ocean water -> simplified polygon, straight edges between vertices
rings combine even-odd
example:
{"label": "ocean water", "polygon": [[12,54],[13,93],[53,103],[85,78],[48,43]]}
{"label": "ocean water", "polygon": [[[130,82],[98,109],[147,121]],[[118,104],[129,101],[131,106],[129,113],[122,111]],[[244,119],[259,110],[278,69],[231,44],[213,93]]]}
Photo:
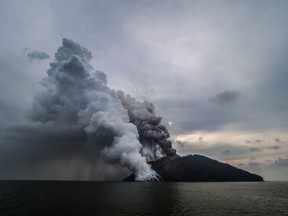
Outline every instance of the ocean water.
{"label": "ocean water", "polygon": [[270,182],[206,183],[157,183],[153,182],[149,183],[131,182],[84,182],[62,181],[0,181],[0,216],[13,215],[75,215],[79,216],[84,215],[172,215],[288,215],[288,182]]}

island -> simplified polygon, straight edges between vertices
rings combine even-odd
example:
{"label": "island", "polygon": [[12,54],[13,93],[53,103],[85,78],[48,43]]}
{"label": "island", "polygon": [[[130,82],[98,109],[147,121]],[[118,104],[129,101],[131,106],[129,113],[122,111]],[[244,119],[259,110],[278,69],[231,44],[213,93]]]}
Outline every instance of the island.
{"label": "island", "polygon": [[[192,155],[182,156],[176,155],[172,157],[166,156],[154,161],[150,161],[149,163],[151,166],[158,174],[159,181],[170,182],[213,182],[246,181],[263,181],[262,177],[258,175],[250,173],[249,172],[218,161],[201,155]],[[135,181],[135,177],[133,173],[131,175],[124,179],[124,181]]]}

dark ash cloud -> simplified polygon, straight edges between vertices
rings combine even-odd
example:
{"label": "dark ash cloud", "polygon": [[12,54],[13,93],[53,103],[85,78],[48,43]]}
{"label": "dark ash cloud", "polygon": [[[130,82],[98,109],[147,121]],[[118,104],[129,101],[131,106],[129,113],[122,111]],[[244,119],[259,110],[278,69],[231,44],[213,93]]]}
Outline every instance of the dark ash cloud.
{"label": "dark ash cloud", "polygon": [[[117,94],[122,103],[123,107],[128,111],[130,122],[136,125],[139,135],[139,139],[142,145],[142,154],[147,158],[153,160],[157,159],[161,154],[169,156],[175,156],[176,150],[172,148],[172,143],[170,139],[169,140],[170,135],[166,127],[161,124],[162,117],[156,116],[155,109],[153,104],[146,101],[142,102],[139,102],[134,98],[129,95],[125,95],[123,91],[117,91]],[[161,151],[157,151],[158,148]]]}

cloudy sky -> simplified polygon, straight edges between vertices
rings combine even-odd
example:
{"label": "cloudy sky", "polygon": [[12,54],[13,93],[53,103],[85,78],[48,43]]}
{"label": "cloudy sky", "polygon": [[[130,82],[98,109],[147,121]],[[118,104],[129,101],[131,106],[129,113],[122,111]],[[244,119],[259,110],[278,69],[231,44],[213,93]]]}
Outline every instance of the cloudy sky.
{"label": "cloudy sky", "polygon": [[[31,148],[30,129],[24,130],[29,134],[15,144],[18,134],[23,134],[23,125],[26,121],[25,117],[39,88],[39,81],[46,76],[46,72],[63,38],[69,38],[89,49],[93,55],[92,65],[107,74],[109,86],[114,89],[120,89],[132,95],[139,100],[147,100],[154,103],[157,114],[163,118],[163,122],[168,128],[175,147],[180,155],[199,153],[250,171],[262,175],[265,180],[288,180],[288,70],[288,14],[288,0],[268,1],[192,0],[170,0],[166,1],[150,0],[137,1],[99,0],[33,0],[22,1],[0,0],[0,116],[1,120],[0,125],[0,157],[2,178],[28,178],[34,172],[36,158],[44,156],[52,149],[35,144]],[[45,159],[46,177],[61,166],[61,153],[66,151],[59,147],[57,159],[57,167],[48,165],[49,157]],[[68,166],[85,168],[85,162],[78,163],[71,159]],[[38,152],[31,158],[27,158],[33,151]],[[28,165],[18,164],[28,160]],[[39,148],[45,149],[39,154]],[[29,170],[32,163],[34,168]]]}

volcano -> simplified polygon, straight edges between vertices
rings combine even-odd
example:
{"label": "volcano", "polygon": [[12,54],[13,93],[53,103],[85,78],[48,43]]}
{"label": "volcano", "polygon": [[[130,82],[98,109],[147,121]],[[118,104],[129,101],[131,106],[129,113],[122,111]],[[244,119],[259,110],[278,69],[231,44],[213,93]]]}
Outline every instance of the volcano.
{"label": "volcano", "polygon": [[[208,182],[243,181],[263,181],[262,177],[258,175],[250,173],[246,171],[218,161],[201,155],[194,155],[182,156],[176,155],[172,157],[166,156],[154,161],[150,161],[149,163],[153,169],[158,173],[160,181],[171,182]],[[132,174],[123,180],[125,181],[135,181],[135,176],[136,175]]]}

